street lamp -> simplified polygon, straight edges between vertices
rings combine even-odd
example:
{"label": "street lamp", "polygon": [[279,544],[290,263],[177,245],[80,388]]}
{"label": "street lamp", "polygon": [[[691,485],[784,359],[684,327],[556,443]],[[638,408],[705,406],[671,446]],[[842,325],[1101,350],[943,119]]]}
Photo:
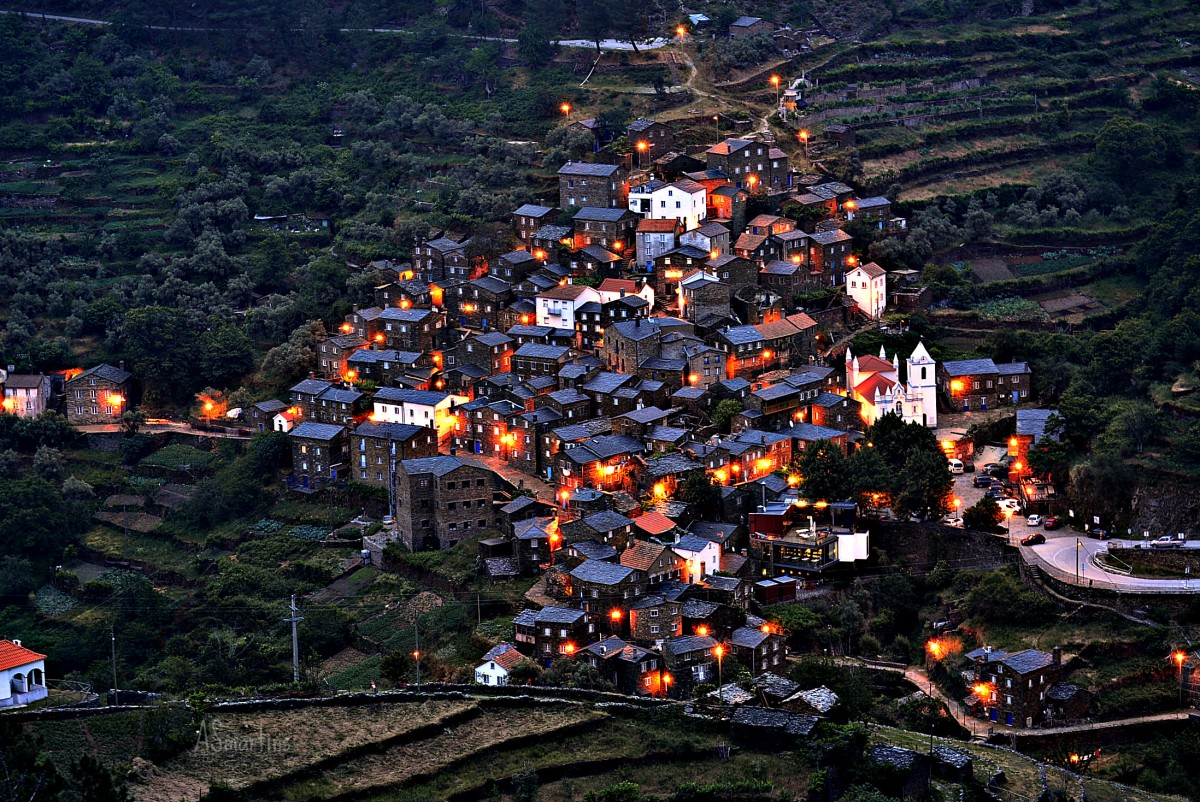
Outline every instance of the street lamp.
{"label": "street lamp", "polygon": [[685,40],[687,32],[685,26],[679,25],[675,31],[679,38],[681,42]]}
{"label": "street lamp", "polygon": [[1006,520],[1006,542],[1011,543],[1011,520],[1014,513],[1012,509],[1005,509],[1003,513]]}
{"label": "street lamp", "polygon": [[781,78],[777,75],[772,75],[770,78],[770,83],[776,88],[776,107],[779,108],[780,90]]}
{"label": "street lamp", "polygon": [[714,647],[714,655],[716,656],[718,664],[718,697],[723,706],[724,698],[721,692],[721,688],[723,687],[722,670],[722,659],[725,651],[723,646],[719,644]]}
{"label": "street lamp", "polygon": [[564,102],[560,106],[560,110],[569,120],[572,106],[568,102]]}
{"label": "street lamp", "polygon": [[1187,657],[1185,652],[1177,649],[1172,653],[1171,658],[1176,663],[1179,683],[1179,694],[1180,706],[1183,706],[1183,676],[1182,669]]}
{"label": "street lamp", "polygon": [[809,139],[810,135],[807,129],[803,129],[798,132],[798,139],[803,143],[805,150],[805,154],[806,162],[809,158]]}
{"label": "street lamp", "polygon": [[646,141],[638,141],[636,144],[636,148],[639,153],[639,167],[644,166],[644,157],[648,150],[649,146]]}

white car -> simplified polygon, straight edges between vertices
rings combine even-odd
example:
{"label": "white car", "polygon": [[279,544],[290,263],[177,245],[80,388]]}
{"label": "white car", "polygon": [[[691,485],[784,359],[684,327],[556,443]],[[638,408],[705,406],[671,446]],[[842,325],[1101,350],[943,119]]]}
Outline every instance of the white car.
{"label": "white car", "polygon": [[1043,524],[1043,519],[1041,515],[1035,514],[1029,516],[1026,520],[1027,526],[1034,527],[1039,527]]}
{"label": "white car", "polygon": [[1010,511],[1014,513],[1018,512],[1020,508],[1019,502],[1016,499],[1006,498],[999,501],[998,504],[1002,511]]}

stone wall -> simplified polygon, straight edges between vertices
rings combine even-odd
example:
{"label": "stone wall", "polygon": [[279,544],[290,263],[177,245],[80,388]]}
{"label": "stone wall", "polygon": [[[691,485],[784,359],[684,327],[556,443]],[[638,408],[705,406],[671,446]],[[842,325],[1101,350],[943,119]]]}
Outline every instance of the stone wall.
{"label": "stone wall", "polygon": [[1017,558],[1016,551],[1006,547],[1004,538],[986,533],[935,524],[904,522],[871,522],[870,527],[871,546],[887,553],[892,560],[910,567],[913,573],[920,576],[931,570],[938,561],[945,560],[958,569],[993,569],[1014,563]]}
{"label": "stone wall", "polygon": [[1142,473],[1134,490],[1131,502],[1132,513],[1130,525],[1135,533],[1149,531],[1153,537],[1181,532],[1190,533],[1196,530],[1200,515],[1200,483],[1153,473]]}

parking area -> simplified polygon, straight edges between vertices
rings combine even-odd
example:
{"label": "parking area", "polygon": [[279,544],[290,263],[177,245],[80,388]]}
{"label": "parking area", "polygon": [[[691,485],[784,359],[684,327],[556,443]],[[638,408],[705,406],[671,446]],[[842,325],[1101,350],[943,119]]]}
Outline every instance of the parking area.
{"label": "parking area", "polygon": [[[954,476],[954,495],[961,503],[958,509],[958,515],[981,500],[987,489],[974,487],[974,478],[982,473],[984,464],[996,462],[1007,452],[1003,446],[985,446],[977,450],[973,461],[976,468],[975,473],[965,473]],[[1026,523],[1026,513],[1022,510],[1015,513],[1008,522],[1009,535],[1014,543],[1034,532],[1041,532],[1049,538],[1060,532],[1046,532],[1040,527],[1029,527]]]}

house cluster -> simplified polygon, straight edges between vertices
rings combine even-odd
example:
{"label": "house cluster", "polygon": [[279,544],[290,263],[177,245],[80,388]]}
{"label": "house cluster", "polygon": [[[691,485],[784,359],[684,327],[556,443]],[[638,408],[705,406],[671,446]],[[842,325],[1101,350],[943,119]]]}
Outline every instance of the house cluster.
{"label": "house cluster", "polygon": [[17,374],[13,365],[0,370],[0,406],[5,413],[23,417],[36,417],[48,411],[64,412],[69,422],[78,425],[120,424],[133,392],[133,375],[121,365],[101,364],[86,370],[77,368],[48,374]]}
{"label": "house cluster", "polygon": [[1060,647],[1055,647],[1051,652],[1029,649],[1011,653],[985,646],[968,653],[969,666],[963,675],[972,692],[963,705],[973,716],[1007,727],[1022,728],[1075,724],[1086,718],[1091,707],[1092,695],[1086,690],[1065,680],[1067,672]]}

